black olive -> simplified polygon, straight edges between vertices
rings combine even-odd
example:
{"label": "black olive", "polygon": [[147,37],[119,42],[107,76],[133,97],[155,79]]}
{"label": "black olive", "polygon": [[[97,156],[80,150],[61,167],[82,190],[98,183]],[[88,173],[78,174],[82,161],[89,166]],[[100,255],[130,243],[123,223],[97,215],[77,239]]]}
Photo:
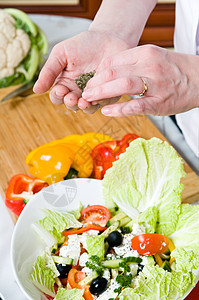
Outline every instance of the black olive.
{"label": "black olive", "polygon": [[99,295],[101,294],[107,289],[108,283],[107,279],[103,277],[98,276],[97,278],[96,278],[91,282],[89,290],[90,290],[91,294],[95,295]]}
{"label": "black olive", "polygon": [[143,270],[144,266],[144,265],[139,264],[138,267],[137,271],[137,275],[139,275],[139,273]]}
{"label": "black olive", "polygon": [[72,267],[71,265],[67,265],[57,264],[57,268],[60,274],[59,278],[65,278],[69,275],[68,274]]}
{"label": "black olive", "polygon": [[121,233],[118,231],[114,231],[110,233],[107,238],[107,241],[110,247],[113,247],[118,246],[122,244],[123,237]]}

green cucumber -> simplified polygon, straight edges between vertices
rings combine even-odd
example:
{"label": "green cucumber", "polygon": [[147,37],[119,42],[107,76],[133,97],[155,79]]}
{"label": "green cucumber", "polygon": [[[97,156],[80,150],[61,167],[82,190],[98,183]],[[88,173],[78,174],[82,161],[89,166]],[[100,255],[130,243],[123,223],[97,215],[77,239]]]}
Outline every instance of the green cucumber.
{"label": "green cucumber", "polygon": [[72,265],[73,263],[73,259],[68,257],[56,256],[52,256],[53,259],[55,263],[59,264]]}
{"label": "green cucumber", "polygon": [[120,267],[120,263],[126,262],[128,264],[134,263],[138,264],[142,262],[142,259],[139,257],[128,257],[124,258],[111,260],[102,261],[101,264],[104,268],[108,268],[115,269]]}
{"label": "green cucumber", "polygon": [[166,271],[171,272],[171,267],[169,261],[165,260],[162,266],[161,267]]}
{"label": "green cucumber", "polygon": [[129,223],[131,220],[128,216],[125,217],[120,220],[120,227],[122,227]]}
{"label": "green cucumber", "polygon": [[123,262],[123,259],[112,259],[114,260],[110,260],[102,261],[101,264],[104,268],[109,268],[113,269],[112,268],[114,269],[119,268],[119,264]]}
{"label": "green cucumber", "polygon": [[93,271],[91,275],[87,276],[82,280],[78,283],[83,286],[86,285],[90,284],[93,280],[99,276],[97,273],[98,272]]}
{"label": "green cucumber", "polygon": [[119,269],[118,268],[114,269],[112,267],[111,272],[112,279],[116,278],[119,273]]}
{"label": "green cucumber", "polygon": [[104,238],[107,238],[110,233],[116,230],[120,227],[120,221],[117,221],[115,222],[102,233],[101,236],[104,236]]}
{"label": "green cucumber", "polygon": [[131,233],[133,226],[134,223],[136,223],[132,220],[126,224],[124,224],[126,225],[122,227],[122,232],[126,233],[130,230]]}
{"label": "green cucumber", "polygon": [[20,10],[13,8],[6,8],[5,11],[12,16],[17,19],[20,19],[28,28],[31,34],[35,37],[36,37],[37,33],[37,29],[35,25],[28,16],[27,14]]}
{"label": "green cucumber", "polygon": [[123,226],[125,227],[121,227],[121,230],[123,234],[127,234],[131,233],[132,229],[128,226]]}
{"label": "green cucumber", "polygon": [[110,226],[117,221],[122,221],[120,220],[127,216],[125,213],[121,212],[117,214],[108,221],[107,225]]}

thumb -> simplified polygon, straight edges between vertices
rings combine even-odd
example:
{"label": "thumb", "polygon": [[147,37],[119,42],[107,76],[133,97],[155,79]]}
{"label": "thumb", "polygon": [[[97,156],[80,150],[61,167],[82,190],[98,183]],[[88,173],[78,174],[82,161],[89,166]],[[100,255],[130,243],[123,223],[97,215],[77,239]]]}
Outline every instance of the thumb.
{"label": "thumb", "polygon": [[48,91],[53,84],[55,80],[58,76],[64,69],[67,65],[67,60],[63,44],[63,42],[62,42],[58,44],[52,49],[52,50],[50,55],[43,67],[39,75],[39,77],[34,86],[33,89],[34,92],[40,94],[45,92]]}

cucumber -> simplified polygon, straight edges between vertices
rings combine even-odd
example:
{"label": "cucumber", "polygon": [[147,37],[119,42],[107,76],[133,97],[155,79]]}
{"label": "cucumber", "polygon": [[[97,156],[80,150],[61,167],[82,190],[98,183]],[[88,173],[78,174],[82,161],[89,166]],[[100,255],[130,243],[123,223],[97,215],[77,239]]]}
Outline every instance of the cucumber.
{"label": "cucumber", "polygon": [[120,221],[117,221],[115,222],[102,233],[101,236],[104,236],[104,238],[107,238],[110,233],[118,229],[120,225]]}
{"label": "cucumber", "polygon": [[120,220],[120,227],[123,227],[124,226],[132,220],[127,216],[123,218]]}
{"label": "cucumber", "polygon": [[119,269],[117,268],[115,269],[111,269],[111,273],[112,279],[116,278],[119,273]]}
{"label": "cucumber", "polygon": [[128,234],[133,230],[128,226],[123,226],[125,227],[121,227],[121,230],[123,234]]}
{"label": "cucumber", "polygon": [[171,267],[169,262],[165,260],[162,266],[163,269],[169,272],[171,272]]}
{"label": "cucumber", "polygon": [[86,285],[90,284],[93,280],[99,276],[97,273],[98,272],[93,271],[91,275],[87,276],[82,280],[78,283],[83,286]]}
{"label": "cucumber", "polygon": [[134,223],[136,223],[132,220],[126,224],[125,225],[122,229],[122,232],[123,230],[125,234],[126,232],[124,231],[129,231],[129,228],[131,233],[133,226]]}
{"label": "cucumber", "polygon": [[104,268],[108,268],[115,269],[120,267],[120,263],[125,262],[128,264],[134,263],[138,264],[142,262],[142,259],[138,257],[127,257],[125,258],[111,260],[103,261],[102,260],[101,264]]}
{"label": "cucumber", "polygon": [[101,264],[104,268],[109,268],[113,269],[112,268],[114,269],[119,268],[119,264],[123,262],[123,259],[116,259],[112,260],[102,261]]}
{"label": "cucumber", "polygon": [[53,259],[55,263],[59,264],[72,265],[73,263],[73,259],[68,257],[56,256],[52,256]]}
{"label": "cucumber", "polygon": [[117,214],[108,221],[107,225],[110,226],[117,221],[122,221],[120,220],[127,216],[125,213],[121,212]]}

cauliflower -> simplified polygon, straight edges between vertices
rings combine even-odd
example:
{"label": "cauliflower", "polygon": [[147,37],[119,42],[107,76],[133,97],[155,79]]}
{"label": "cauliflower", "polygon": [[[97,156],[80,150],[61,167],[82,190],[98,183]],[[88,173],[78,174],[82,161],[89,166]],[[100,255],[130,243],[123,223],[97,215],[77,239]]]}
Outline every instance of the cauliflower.
{"label": "cauliflower", "polygon": [[26,56],[30,49],[31,44],[30,39],[27,33],[21,29],[17,29],[15,26],[16,22],[14,18],[1,8],[0,13],[0,78],[8,76],[13,75],[15,71],[15,67],[17,67]]}
{"label": "cauliflower", "polygon": [[31,20],[26,13],[17,9],[11,8],[5,9],[0,9],[0,88],[6,87],[26,82],[31,80],[37,76],[39,72],[43,59],[43,55],[46,55],[48,52],[48,41],[46,36],[42,30],[35,24]]}

